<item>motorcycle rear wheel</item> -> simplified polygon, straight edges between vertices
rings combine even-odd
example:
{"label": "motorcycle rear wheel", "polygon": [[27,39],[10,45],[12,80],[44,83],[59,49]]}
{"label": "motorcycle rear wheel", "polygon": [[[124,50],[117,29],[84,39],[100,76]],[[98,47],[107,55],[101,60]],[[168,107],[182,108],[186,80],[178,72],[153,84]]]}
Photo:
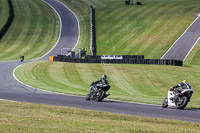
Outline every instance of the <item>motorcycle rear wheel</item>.
{"label": "motorcycle rear wheel", "polygon": [[162,105],[163,108],[167,108],[168,106],[168,98],[166,97],[163,102]]}
{"label": "motorcycle rear wheel", "polygon": [[184,109],[188,103],[189,100],[188,97],[184,96],[182,97],[181,97],[179,102],[176,103],[177,108],[180,109]]}
{"label": "motorcycle rear wheel", "polygon": [[96,101],[100,102],[104,99],[105,95],[105,91],[101,90],[103,91],[98,92],[97,94]]}

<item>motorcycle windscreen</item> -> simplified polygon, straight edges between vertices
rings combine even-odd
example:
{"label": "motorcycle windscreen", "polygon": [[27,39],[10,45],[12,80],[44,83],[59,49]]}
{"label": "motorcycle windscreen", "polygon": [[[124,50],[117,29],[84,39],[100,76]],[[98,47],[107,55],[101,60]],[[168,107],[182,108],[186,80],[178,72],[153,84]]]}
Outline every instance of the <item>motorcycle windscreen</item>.
{"label": "motorcycle windscreen", "polygon": [[168,91],[168,106],[176,106],[175,103],[173,103],[171,99],[174,98],[174,94],[173,91]]}

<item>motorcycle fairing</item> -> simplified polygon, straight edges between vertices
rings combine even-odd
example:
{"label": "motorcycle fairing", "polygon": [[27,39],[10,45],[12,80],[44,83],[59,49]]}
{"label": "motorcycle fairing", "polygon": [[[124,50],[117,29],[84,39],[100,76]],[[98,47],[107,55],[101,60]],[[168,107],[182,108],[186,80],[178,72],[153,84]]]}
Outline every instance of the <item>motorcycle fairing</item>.
{"label": "motorcycle fairing", "polygon": [[168,106],[176,106],[175,103],[173,103],[171,99],[174,98],[175,95],[174,95],[173,91],[168,91]]}

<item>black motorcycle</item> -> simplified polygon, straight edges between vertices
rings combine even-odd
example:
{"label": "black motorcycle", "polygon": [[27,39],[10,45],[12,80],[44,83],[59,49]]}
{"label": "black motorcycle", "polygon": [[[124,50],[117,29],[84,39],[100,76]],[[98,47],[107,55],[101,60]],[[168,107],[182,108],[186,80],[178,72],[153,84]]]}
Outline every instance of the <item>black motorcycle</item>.
{"label": "black motorcycle", "polygon": [[24,60],[24,56],[20,56],[20,61],[23,62]]}
{"label": "black motorcycle", "polygon": [[[178,108],[179,109],[184,109],[187,105],[190,100],[191,97],[193,93],[193,90],[191,89],[182,89],[182,90],[178,92],[170,91],[169,89],[168,93],[168,97],[165,98],[162,104],[162,107],[165,108],[169,106],[174,106]],[[175,94],[176,93],[178,94]],[[176,95],[178,96],[175,96]]]}
{"label": "black motorcycle", "polygon": [[100,102],[106,97],[110,95],[111,94],[106,94],[106,92],[110,89],[110,85],[106,86],[101,86],[100,84],[100,86],[93,83],[89,86],[91,87],[95,88],[94,89],[91,95],[90,93],[86,96],[86,100],[88,101],[91,100],[95,100],[99,102]]}

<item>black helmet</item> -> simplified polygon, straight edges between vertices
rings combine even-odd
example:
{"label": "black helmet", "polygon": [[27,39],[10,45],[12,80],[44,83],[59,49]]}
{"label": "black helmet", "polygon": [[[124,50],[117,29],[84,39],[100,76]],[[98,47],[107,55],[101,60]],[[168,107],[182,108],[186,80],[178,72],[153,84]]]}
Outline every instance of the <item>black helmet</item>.
{"label": "black helmet", "polygon": [[102,75],[102,78],[107,79],[107,75]]}

